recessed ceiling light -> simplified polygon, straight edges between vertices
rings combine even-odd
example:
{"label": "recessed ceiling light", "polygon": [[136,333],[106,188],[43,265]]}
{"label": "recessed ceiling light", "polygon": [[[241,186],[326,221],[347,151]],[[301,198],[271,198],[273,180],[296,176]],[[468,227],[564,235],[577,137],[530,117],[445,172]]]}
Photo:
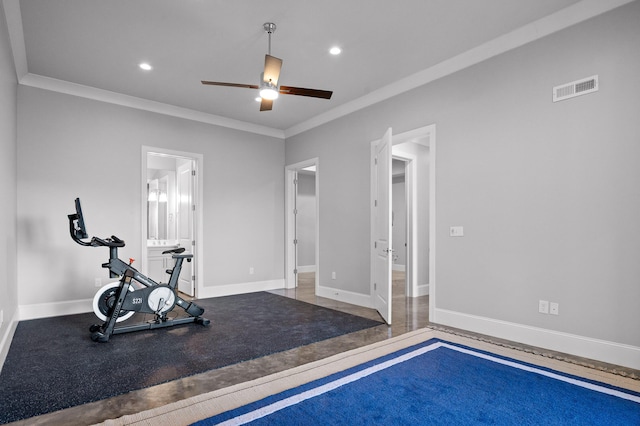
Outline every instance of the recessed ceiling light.
{"label": "recessed ceiling light", "polygon": [[333,55],[339,55],[341,52],[341,48],[336,46],[334,46],[328,51]]}
{"label": "recessed ceiling light", "polygon": [[140,63],[139,66],[142,70],[148,71],[152,70],[152,66],[150,64],[146,63]]}

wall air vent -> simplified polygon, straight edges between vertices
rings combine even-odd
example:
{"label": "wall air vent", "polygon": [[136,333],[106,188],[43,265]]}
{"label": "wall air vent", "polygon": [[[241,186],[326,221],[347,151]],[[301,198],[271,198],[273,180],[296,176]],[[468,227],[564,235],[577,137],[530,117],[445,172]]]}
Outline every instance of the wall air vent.
{"label": "wall air vent", "polygon": [[553,88],[553,102],[555,102],[598,91],[599,84],[598,83],[598,75],[593,76],[562,85]]}

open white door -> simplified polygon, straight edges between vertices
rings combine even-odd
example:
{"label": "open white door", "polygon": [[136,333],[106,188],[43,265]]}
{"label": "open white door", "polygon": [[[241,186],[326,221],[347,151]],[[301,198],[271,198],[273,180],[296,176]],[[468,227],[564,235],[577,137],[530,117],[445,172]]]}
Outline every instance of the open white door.
{"label": "open white door", "polygon": [[177,169],[177,186],[178,208],[178,230],[177,228],[179,246],[185,248],[187,252],[194,254],[194,257],[191,262],[183,262],[181,272],[178,283],[178,290],[188,295],[195,296],[195,287],[194,272],[195,268],[194,219],[195,210],[194,205],[194,170],[193,161],[188,161],[184,164],[180,165]]}
{"label": "open white door", "polygon": [[372,258],[374,263],[373,268],[373,289],[374,305],[387,324],[391,324],[392,310],[392,267],[391,214],[391,192],[392,130],[390,127],[375,147],[375,152],[373,168],[375,189],[373,233],[374,237],[373,252]]}

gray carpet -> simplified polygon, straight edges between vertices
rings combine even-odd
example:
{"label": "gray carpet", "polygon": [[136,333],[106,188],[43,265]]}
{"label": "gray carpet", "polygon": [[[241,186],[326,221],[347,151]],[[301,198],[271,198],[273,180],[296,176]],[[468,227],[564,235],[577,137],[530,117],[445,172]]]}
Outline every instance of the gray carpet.
{"label": "gray carpet", "polygon": [[[0,423],[7,423],[110,397],[240,362],[264,356],[382,324],[383,323],[264,292],[199,300],[197,303],[205,309],[205,317],[211,320],[210,326],[190,324],[161,329],[114,335],[108,343],[97,343],[90,340],[89,326],[97,321],[93,313],[24,321],[19,323],[0,377]],[[125,323],[140,320],[135,317]]]}

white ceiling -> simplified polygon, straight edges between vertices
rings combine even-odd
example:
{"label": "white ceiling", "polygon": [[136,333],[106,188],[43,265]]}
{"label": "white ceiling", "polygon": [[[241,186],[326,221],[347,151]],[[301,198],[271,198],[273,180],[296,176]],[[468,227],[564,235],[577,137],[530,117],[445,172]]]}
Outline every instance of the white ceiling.
{"label": "white ceiling", "polygon": [[[301,0],[3,0],[18,74],[22,84],[82,95],[217,123],[281,137],[289,136],[419,85],[618,6],[629,0],[334,0],[311,1]],[[272,54],[283,59],[280,84],[334,91],[332,100],[281,95],[271,112],[260,112],[255,90],[200,85],[202,80],[257,84],[268,47],[268,38],[262,27],[265,22],[275,22],[278,28],[272,37]],[[340,56],[331,56],[327,50],[335,44],[344,49]],[[140,71],[138,63],[147,60],[154,68],[149,72]]]}

